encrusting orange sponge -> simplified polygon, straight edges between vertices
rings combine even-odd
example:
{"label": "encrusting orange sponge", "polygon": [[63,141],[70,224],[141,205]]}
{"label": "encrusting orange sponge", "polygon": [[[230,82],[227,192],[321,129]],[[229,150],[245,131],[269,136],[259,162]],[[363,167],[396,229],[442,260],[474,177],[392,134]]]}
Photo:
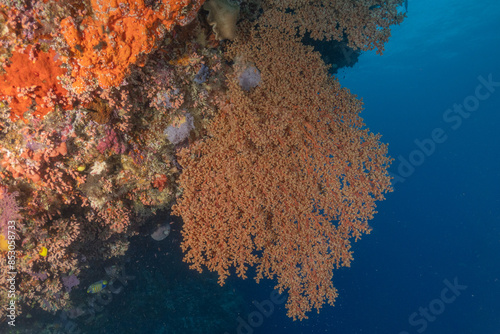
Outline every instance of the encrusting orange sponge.
{"label": "encrusting orange sponge", "polygon": [[115,87],[121,84],[131,64],[141,64],[140,56],[151,52],[159,38],[163,36],[166,31],[170,31],[176,24],[185,25],[192,20],[203,3],[203,0],[162,0],[156,10],[145,5],[143,0],[91,0],[93,16],[88,16],[78,25],[72,17],[67,17],[61,21],[61,31],[73,55],[70,61],[73,66],[72,75],[76,80],[72,86],[78,95],[94,85],[95,79],[101,88]]}
{"label": "encrusting orange sponge", "polygon": [[[31,106],[34,100],[37,103],[32,116],[42,117],[54,109],[57,104],[68,110],[71,106],[66,99],[67,90],[62,87],[57,77],[66,74],[66,69],[60,67],[61,63],[56,52],[51,49],[47,52],[42,51],[38,52],[32,50],[32,46],[28,46],[24,51],[18,50],[14,51],[10,61],[10,65],[4,66],[6,73],[0,76],[0,98],[5,99],[9,102],[11,113],[10,117],[13,122],[20,118],[25,120],[23,115]],[[36,54],[34,61],[30,54]]]}

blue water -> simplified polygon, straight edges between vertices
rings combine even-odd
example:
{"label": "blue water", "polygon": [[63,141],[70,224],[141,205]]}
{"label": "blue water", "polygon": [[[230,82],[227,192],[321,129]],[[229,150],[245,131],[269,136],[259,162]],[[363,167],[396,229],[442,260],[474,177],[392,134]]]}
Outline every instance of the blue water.
{"label": "blue water", "polygon": [[[370,129],[383,135],[383,141],[388,142],[391,156],[396,159],[391,169],[395,177],[395,190],[378,207],[379,212],[371,223],[374,231],[353,246],[355,259],[350,267],[334,272],[334,283],[340,294],[335,307],[325,306],[319,314],[311,314],[308,320],[294,322],[288,319],[282,306],[260,322],[256,315],[252,333],[382,333],[386,334],[423,333],[469,333],[500,334],[500,141],[498,137],[500,125],[500,1],[434,0],[409,1],[408,17],[401,26],[396,27],[382,57],[372,52],[363,54],[355,66],[338,73],[341,83],[364,100],[365,110],[362,115]],[[269,299],[271,284],[255,286],[251,281],[246,284],[254,299],[260,301]],[[447,110],[465,102],[471,115],[460,116]],[[397,172],[403,158],[409,161],[410,156],[415,168]],[[478,77],[499,83],[488,91]],[[424,154],[415,141],[427,144]],[[435,149],[429,142],[434,136]],[[454,291],[447,285],[458,285]]]}

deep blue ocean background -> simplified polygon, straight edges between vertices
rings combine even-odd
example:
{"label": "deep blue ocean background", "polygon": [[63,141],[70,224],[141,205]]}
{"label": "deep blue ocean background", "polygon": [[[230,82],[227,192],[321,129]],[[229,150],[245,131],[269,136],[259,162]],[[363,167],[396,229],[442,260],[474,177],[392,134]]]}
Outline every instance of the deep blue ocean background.
{"label": "deep blue ocean background", "polygon": [[[381,333],[385,334],[424,333],[453,334],[457,333],[500,334],[500,16],[500,2],[495,0],[470,1],[464,0],[409,0],[408,17],[400,26],[395,27],[382,57],[374,52],[364,53],[354,67],[341,70],[337,75],[343,85],[363,99],[366,106],[362,116],[370,129],[383,135],[382,140],[388,143],[390,155],[395,158],[391,171],[397,177],[402,158],[420,164],[403,179],[395,178],[395,189],[378,207],[379,212],[371,223],[372,233],[353,245],[354,259],[351,268],[343,268],[334,272],[334,284],[340,292],[335,307],[325,306],[319,315],[315,313],[302,322],[294,322],[286,317],[284,307],[279,308],[258,327],[252,328],[253,333]],[[421,162],[416,142],[426,142],[436,129],[441,129],[440,142]],[[248,280],[246,287],[249,297],[258,301],[270,298],[271,284],[256,285]],[[465,102],[471,110],[469,118],[444,120],[452,115],[447,110]],[[474,105],[477,86],[481,84],[479,77],[497,82],[491,93],[481,88],[479,105]],[[455,296],[446,290],[444,296],[448,303],[444,303],[441,294],[447,286],[446,282],[460,285]],[[428,320],[424,314],[430,306]]]}

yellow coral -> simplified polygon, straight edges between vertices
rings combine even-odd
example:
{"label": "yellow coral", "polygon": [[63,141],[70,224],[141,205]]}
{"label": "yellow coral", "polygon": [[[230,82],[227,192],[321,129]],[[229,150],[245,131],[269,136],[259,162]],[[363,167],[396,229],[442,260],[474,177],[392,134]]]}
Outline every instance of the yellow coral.
{"label": "yellow coral", "polygon": [[3,234],[0,234],[0,251],[8,251],[8,243]]}

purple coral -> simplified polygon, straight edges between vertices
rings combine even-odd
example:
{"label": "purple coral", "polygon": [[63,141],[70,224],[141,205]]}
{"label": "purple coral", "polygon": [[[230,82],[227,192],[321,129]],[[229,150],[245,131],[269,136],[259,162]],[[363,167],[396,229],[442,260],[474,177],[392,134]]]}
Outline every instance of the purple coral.
{"label": "purple coral", "polygon": [[189,137],[190,131],[194,129],[194,119],[192,115],[188,113],[186,113],[184,122],[177,126],[171,125],[166,128],[164,132],[168,139],[172,144],[176,145],[182,142]]}
{"label": "purple coral", "polygon": [[111,150],[116,154],[124,154],[127,148],[125,144],[120,139],[114,129],[108,129],[105,136],[97,146],[97,150],[102,154],[104,154],[106,150],[110,149]]}
{"label": "purple coral", "polygon": [[20,208],[18,206],[16,201],[17,193],[8,193],[4,188],[0,187],[0,232],[6,239],[8,236],[8,221],[16,221],[15,225],[16,229],[20,227],[18,220],[22,218],[22,217],[19,213]]}
{"label": "purple coral", "polygon": [[65,288],[68,293],[71,292],[71,289],[76,286],[79,285],[80,282],[78,278],[73,274],[71,275],[62,277],[62,281]]}
{"label": "purple coral", "polygon": [[248,66],[239,76],[239,82],[240,86],[243,90],[248,92],[249,91],[259,85],[259,84],[261,80],[261,76],[259,71],[256,67],[252,66]]}
{"label": "purple coral", "polygon": [[198,72],[195,76],[194,80],[197,84],[201,84],[205,82],[208,78],[209,74],[209,68],[203,64],[202,65],[202,66]]}

